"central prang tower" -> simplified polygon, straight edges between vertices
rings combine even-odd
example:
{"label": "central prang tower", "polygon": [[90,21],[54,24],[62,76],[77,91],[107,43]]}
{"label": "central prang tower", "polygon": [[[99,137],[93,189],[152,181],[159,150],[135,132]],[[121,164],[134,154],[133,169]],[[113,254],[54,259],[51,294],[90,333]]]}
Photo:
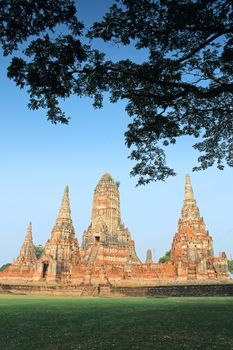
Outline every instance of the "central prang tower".
{"label": "central prang tower", "polygon": [[119,193],[117,185],[109,173],[105,173],[97,185],[94,192],[93,204],[92,213],[92,222],[93,228],[97,228],[101,222],[104,222],[108,229],[108,232],[113,234],[117,229],[121,222],[120,215],[120,200]]}
{"label": "central prang tower", "polygon": [[91,223],[87,230],[83,233],[82,250],[83,262],[88,265],[99,264],[111,265],[124,267],[140,262],[136,254],[134,246],[134,242],[131,238],[130,232],[125,227],[121,220],[120,209],[120,199],[118,185],[111,176],[110,174],[105,173],[101,178],[95,189],[94,193]]}

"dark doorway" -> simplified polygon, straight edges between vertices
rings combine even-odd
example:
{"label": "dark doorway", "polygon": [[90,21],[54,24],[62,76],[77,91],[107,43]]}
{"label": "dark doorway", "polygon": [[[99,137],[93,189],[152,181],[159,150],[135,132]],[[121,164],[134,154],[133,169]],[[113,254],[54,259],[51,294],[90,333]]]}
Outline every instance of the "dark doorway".
{"label": "dark doorway", "polygon": [[44,263],[43,263],[42,278],[45,278],[47,274],[49,264],[46,262]]}
{"label": "dark doorway", "polygon": [[95,242],[97,242],[97,244],[100,240],[100,236],[95,236]]}

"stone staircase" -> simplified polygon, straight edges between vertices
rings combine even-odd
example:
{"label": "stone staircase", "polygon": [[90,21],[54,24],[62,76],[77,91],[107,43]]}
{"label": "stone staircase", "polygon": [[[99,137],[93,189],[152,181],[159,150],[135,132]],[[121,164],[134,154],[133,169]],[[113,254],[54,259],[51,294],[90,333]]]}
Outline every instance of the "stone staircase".
{"label": "stone staircase", "polygon": [[99,249],[99,244],[94,244],[92,248],[87,262],[87,265],[94,265],[94,264],[96,260]]}
{"label": "stone staircase", "polygon": [[188,275],[187,279],[190,280],[195,280],[196,278],[196,265],[194,264],[189,264],[188,267]]}
{"label": "stone staircase", "polygon": [[96,286],[84,286],[83,288],[82,286],[82,291],[80,295],[78,296],[87,297],[93,297],[98,296],[98,287]]}

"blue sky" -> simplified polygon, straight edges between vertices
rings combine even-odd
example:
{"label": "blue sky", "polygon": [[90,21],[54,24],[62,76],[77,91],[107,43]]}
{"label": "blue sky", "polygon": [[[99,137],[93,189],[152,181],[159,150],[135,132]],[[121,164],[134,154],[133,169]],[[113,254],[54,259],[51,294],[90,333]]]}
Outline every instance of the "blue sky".
{"label": "blue sky", "polygon": [[[27,109],[27,91],[17,89],[13,82],[7,79],[5,68],[8,60],[4,59],[0,78],[1,102],[0,152],[1,160],[0,203],[1,222],[0,235],[0,265],[10,261],[18,255],[29,220],[33,225],[33,236],[36,244],[44,244],[49,237],[57,215],[65,184],[69,185],[72,214],[77,236],[80,243],[83,231],[87,228],[90,222],[93,192],[96,185],[103,173],[109,172],[120,184],[122,220],[130,229],[139,257],[144,260],[147,248],[153,249],[156,261],[171,246],[172,238],[176,231],[183,198],[185,173],[190,173],[196,199],[209,231],[213,238],[215,255],[224,249],[228,255],[233,255],[233,234],[232,207],[233,189],[232,182],[233,168],[227,168],[222,172],[212,168],[204,172],[191,174],[191,169],[195,165],[198,154],[191,147],[193,140],[189,138],[180,139],[176,146],[168,150],[168,164],[174,167],[178,175],[162,183],[154,183],[144,187],[135,187],[136,179],[130,178],[129,173],[133,164],[127,157],[130,152],[124,145],[124,135],[129,119],[124,109],[124,103],[110,104],[106,98],[103,109],[94,110],[90,99],[80,99],[74,96],[63,103],[64,110],[72,118],[69,126],[53,125],[46,121],[45,110],[34,112]],[[92,3],[91,13],[86,6],[87,2],[82,0],[79,7],[79,17],[89,24],[98,17],[111,2],[99,0]],[[144,53],[139,53],[130,48],[124,50],[107,45],[108,55],[117,58],[129,56],[139,61],[143,61]]]}

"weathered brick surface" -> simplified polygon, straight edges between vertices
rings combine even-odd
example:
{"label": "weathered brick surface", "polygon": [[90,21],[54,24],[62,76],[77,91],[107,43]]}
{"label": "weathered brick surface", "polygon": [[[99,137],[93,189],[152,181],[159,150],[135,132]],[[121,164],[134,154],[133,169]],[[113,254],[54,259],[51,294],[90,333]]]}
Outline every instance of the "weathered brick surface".
{"label": "weathered brick surface", "polygon": [[20,250],[20,254],[19,255],[13,263],[5,270],[1,273],[0,272],[0,277],[5,277],[18,278],[20,277],[25,280],[30,279],[33,277],[34,269],[36,263],[35,248],[33,243],[32,234],[32,226],[31,221],[28,226],[24,242]]}
{"label": "weathered brick surface", "polygon": [[21,284],[0,284],[0,293],[5,294],[17,294],[21,295],[28,294],[39,294],[59,296],[60,295],[66,296],[87,297],[85,296],[94,297],[170,297],[201,297],[205,296],[212,297],[216,297],[233,296],[233,284],[227,283],[225,284],[210,284],[188,285],[178,285],[142,287],[124,287],[102,286],[76,286],[54,285],[43,285]]}
{"label": "weathered brick surface", "polygon": [[[44,253],[40,259],[36,261],[30,224],[19,256],[9,269],[0,274],[0,282],[7,278],[10,286],[14,280],[34,283],[41,292],[52,290],[57,293],[96,294],[108,294],[111,288],[131,288],[136,287],[135,292],[140,294],[157,293],[173,295],[185,293],[198,293],[198,287],[171,287],[171,284],[177,284],[187,282],[200,283],[213,281],[217,283],[229,280],[226,255],[222,253],[220,257],[214,257],[212,239],[205,227],[205,223],[199,212],[194,196],[189,176],[186,176],[184,201],[177,232],[172,243],[171,260],[164,264],[153,262],[151,250],[147,254],[146,262],[142,263],[136,254],[134,242],[129,231],[122,222],[120,208],[120,197],[118,185],[109,174],[105,173],[97,185],[94,192],[92,213],[90,225],[83,235],[81,248],[79,248],[72,221],[69,199],[69,191],[66,187],[57,219],[50,238],[46,243]],[[212,293],[215,287],[206,287],[209,292],[202,286],[199,293]],[[54,287],[44,286],[44,282],[55,282]],[[169,284],[168,288],[163,290],[164,286],[152,287],[162,284]],[[30,289],[27,284],[22,284],[26,290]],[[129,293],[135,293],[133,289],[127,289]],[[68,284],[73,285],[67,289]]]}
{"label": "weathered brick surface", "polygon": [[219,258],[214,257],[212,237],[211,237],[206,229],[204,221],[199,212],[193,192],[189,176],[187,174],[185,185],[185,193],[182,211],[181,212],[181,216],[178,225],[178,230],[174,237],[171,252],[171,260],[174,265],[177,279],[184,280],[200,280],[223,279],[228,277],[228,269],[226,256],[224,251]]}
{"label": "weathered brick surface", "polygon": [[109,294],[111,296],[119,296],[148,297],[189,297],[212,296],[233,296],[233,284],[206,284],[202,285],[200,284],[198,285],[181,285],[165,286],[143,287],[112,287]]}
{"label": "weathered brick surface", "polygon": [[80,263],[80,256],[77,238],[76,237],[71,217],[71,213],[69,199],[69,191],[68,186],[66,186],[64,192],[63,198],[56,222],[51,234],[51,238],[46,242],[44,253],[35,266],[35,270],[33,279],[37,281],[45,280],[50,281],[57,280],[61,280],[65,281],[70,280],[73,268]]}

